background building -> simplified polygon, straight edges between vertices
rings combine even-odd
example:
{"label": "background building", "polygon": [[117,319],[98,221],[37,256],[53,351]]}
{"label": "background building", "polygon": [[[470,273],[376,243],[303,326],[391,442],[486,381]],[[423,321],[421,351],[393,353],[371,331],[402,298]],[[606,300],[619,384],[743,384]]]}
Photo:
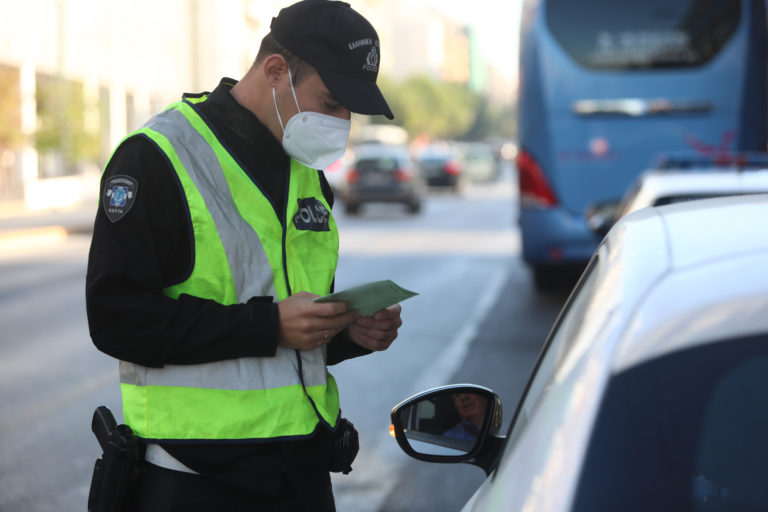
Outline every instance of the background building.
{"label": "background building", "polygon": [[[114,146],[127,134],[186,91],[197,92],[214,88],[222,76],[240,78],[250,65],[273,16],[292,0],[137,0],[122,2],[115,0],[28,0],[24,2],[0,0],[0,84],[5,96],[0,102],[0,204],[12,204],[32,208],[54,208],[96,197],[100,171]],[[351,3],[376,26],[382,41],[382,73],[398,79],[419,73],[490,92],[499,101],[513,101],[507,78],[495,80],[473,43],[472,29],[412,0],[358,0]]]}

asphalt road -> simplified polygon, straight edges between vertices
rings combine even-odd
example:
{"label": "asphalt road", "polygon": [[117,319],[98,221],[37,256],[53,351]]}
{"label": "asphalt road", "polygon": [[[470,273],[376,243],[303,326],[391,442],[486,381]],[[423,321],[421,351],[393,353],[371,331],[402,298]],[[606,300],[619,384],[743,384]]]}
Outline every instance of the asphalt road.
{"label": "asphalt road", "polygon": [[[343,414],[354,422],[360,433],[361,449],[350,475],[333,475],[339,512],[458,510],[484,478],[482,470],[472,466],[430,464],[407,458],[388,434],[389,412],[394,404],[416,392],[447,383],[472,382],[492,388],[502,397],[508,421],[540,346],[565,297],[536,295],[519,257],[519,240],[512,221],[516,195],[508,177],[500,183],[474,188],[462,196],[431,194],[421,215],[411,217],[398,207],[376,205],[353,218],[337,213],[342,237],[337,289],[379,279],[390,279],[420,295],[403,303],[403,328],[391,350],[342,363],[330,369],[339,383]],[[93,463],[100,451],[90,431],[90,418],[96,405],[108,405],[119,418],[120,406],[116,361],[98,352],[89,341],[84,306],[84,280],[89,234],[64,235],[56,231],[22,245],[0,242],[0,360],[0,511],[84,511]]]}

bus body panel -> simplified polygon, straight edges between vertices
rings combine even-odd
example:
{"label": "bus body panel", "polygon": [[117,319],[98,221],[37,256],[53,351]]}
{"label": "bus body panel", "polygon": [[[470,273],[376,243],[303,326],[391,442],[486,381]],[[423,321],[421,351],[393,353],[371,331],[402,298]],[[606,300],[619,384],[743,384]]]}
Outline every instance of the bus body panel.
{"label": "bus body panel", "polygon": [[[541,208],[521,202],[520,219],[524,261],[535,265],[587,261],[600,239],[587,228],[584,214],[590,206],[601,201],[619,199],[642,170],[648,167],[659,153],[670,151],[691,151],[713,155],[742,150],[765,150],[767,115],[766,102],[765,0],[742,0],[740,19],[734,32],[714,56],[701,65],[644,69],[595,69],[582,65],[566,52],[550,30],[546,18],[546,0],[534,0],[525,3],[521,28],[520,83],[518,107],[519,146],[537,162],[559,202],[554,208]],[[660,99],[676,108],[659,113],[639,110],[629,115],[610,113],[577,113],[577,108],[586,99],[605,105],[614,100],[632,100],[644,106],[659,104]]]}
{"label": "bus body panel", "polygon": [[673,124],[667,119],[644,118],[640,119],[596,119],[554,118],[551,128],[552,151],[549,156],[550,182],[561,207],[572,213],[583,215],[589,207],[600,201],[620,199],[638,175],[652,163],[653,156],[662,151],[691,151],[694,146],[711,148],[715,151],[732,151],[736,149],[735,138],[738,122],[738,115],[706,115],[699,118],[692,116],[685,118],[681,117]]}

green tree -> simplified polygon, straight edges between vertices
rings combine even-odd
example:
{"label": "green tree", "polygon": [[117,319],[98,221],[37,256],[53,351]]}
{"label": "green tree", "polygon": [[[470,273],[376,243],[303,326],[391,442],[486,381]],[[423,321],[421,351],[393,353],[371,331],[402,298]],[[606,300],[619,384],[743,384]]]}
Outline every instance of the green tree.
{"label": "green tree", "polygon": [[477,112],[482,100],[462,85],[440,81],[423,75],[416,75],[401,83],[397,83],[385,77],[380,78],[380,86],[395,115],[395,123],[405,128],[411,137],[421,134],[426,134],[433,138],[450,139],[459,137],[471,127],[477,116]]}
{"label": "green tree", "polygon": [[83,87],[81,83],[60,78],[39,75],[37,81],[36,99],[37,103],[38,129],[35,135],[35,147],[41,153],[56,153],[61,155],[64,165],[64,174],[76,173],[78,164],[98,161],[100,146],[99,134],[87,131],[85,125],[85,101]]}
{"label": "green tree", "polygon": [[[515,107],[495,107],[484,97],[470,91],[463,85],[436,80],[425,75],[417,75],[409,78],[402,82],[397,82],[386,76],[379,76],[378,84],[396,117],[393,121],[385,121],[404,127],[411,138],[424,134],[434,139],[449,139],[482,140],[490,137],[508,139],[513,138],[516,134]],[[383,122],[377,119],[377,123]]]}

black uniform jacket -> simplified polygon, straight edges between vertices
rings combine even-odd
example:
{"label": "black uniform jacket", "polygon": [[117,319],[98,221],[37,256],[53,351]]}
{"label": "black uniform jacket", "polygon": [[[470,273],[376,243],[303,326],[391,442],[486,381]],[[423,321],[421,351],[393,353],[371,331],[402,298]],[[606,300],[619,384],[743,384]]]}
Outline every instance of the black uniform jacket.
{"label": "black uniform jacket", "polygon": [[[163,295],[161,289],[187,280],[193,265],[191,225],[181,185],[169,161],[151,140],[140,134],[125,140],[116,150],[103,175],[101,204],[96,216],[86,278],[86,302],[90,334],[95,345],[102,351],[116,358],[152,367],[161,367],[166,364],[195,364],[244,357],[272,357],[277,352],[278,308],[274,297],[254,297],[245,304],[225,306],[212,301],[186,295],[173,299]],[[283,470],[291,480],[313,478],[306,472],[325,471],[321,459],[328,433],[321,426],[309,439],[280,442],[244,443],[161,444],[165,449],[190,468],[206,476],[258,492],[277,493]],[[229,90],[237,81],[225,78],[205,101],[194,106],[225,147],[270,200],[282,219],[290,161],[281,144],[253,114],[236,102]],[[137,184],[130,208],[122,217],[112,222],[105,213],[105,184],[116,175],[130,176]],[[369,353],[342,333],[328,343],[328,365]],[[333,193],[320,172],[324,195],[333,204]]]}

